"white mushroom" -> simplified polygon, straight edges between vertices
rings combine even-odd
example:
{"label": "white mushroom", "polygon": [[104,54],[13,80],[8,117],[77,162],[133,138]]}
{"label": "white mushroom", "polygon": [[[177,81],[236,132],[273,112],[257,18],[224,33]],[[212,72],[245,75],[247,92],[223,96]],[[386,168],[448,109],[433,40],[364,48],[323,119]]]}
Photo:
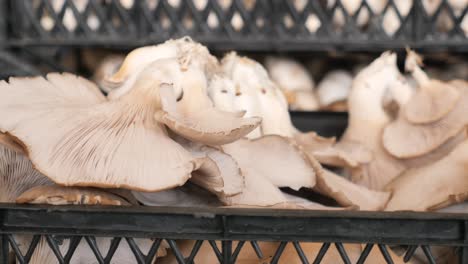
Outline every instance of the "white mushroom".
{"label": "white mushroom", "polygon": [[324,109],[336,111],[347,111],[347,99],[350,92],[353,78],[351,74],[344,70],[335,70],[327,73],[320,82],[317,87],[317,94],[321,109]]}
{"label": "white mushroom", "polygon": [[[288,137],[292,137],[297,130],[293,127],[289,115],[287,102],[284,96],[278,87],[270,80],[267,71],[258,63],[245,57],[241,57],[232,52],[225,56],[222,61],[222,68],[226,78],[231,79],[234,83],[235,92],[234,96],[230,95],[235,101],[234,105],[237,111],[246,111],[245,117],[258,116],[262,118],[262,122],[260,128],[260,133],[256,131],[254,135],[279,135]],[[221,103],[215,101],[215,105],[220,105]],[[250,139],[255,137],[249,134]]]}
{"label": "white mushroom", "polygon": [[455,148],[451,153],[435,163],[419,168],[409,170],[389,184],[386,189],[393,193],[391,198],[386,207],[387,211],[406,210],[420,211],[435,210],[454,204],[462,202],[468,198],[468,181],[466,180],[468,156],[468,141],[464,141]]}
{"label": "white mushroom", "polygon": [[0,85],[0,131],[9,133],[19,139],[26,148],[29,157],[36,168],[54,181],[62,185],[101,186],[99,187],[127,187],[131,189],[154,191],[181,185],[190,177],[190,173],[198,166],[197,161],[185,150],[167,136],[165,128],[154,120],[153,114],[161,106],[158,87],[162,85],[166,77],[160,65],[155,65],[159,70],[152,68],[142,73],[134,89],[118,100],[110,102],[103,97],[96,86],[82,78],[67,74],[49,74],[46,79],[41,77],[29,78],[10,78],[9,83],[3,81]]}
{"label": "white mushroom", "polygon": [[377,59],[359,73],[353,82],[351,93],[348,99],[349,111],[349,119],[348,126],[338,145],[347,142],[357,143],[372,151],[373,155],[373,159],[367,164],[363,164],[359,169],[351,169],[352,181],[365,186],[371,189],[380,190],[390,181],[401,173],[406,167],[402,162],[391,156],[384,149],[381,142],[383,130],[390,121],[390,118],[383,108],[382,101],[387,91],[396,81],[402,77],[398,70],[396,63],[396,55],[391,53],[385,53]]}
{"label": "white mushroom", "polygon": [[298,62],[292,59],[279,57],[267,57],[265,61],[265,66],[271,78],[280,88],[286,96],[290,109],[294,110],[311,111],[318,109],[318,103],[314,93],[314,87],[315,85],[311,75],[308,73],[306,68]]}

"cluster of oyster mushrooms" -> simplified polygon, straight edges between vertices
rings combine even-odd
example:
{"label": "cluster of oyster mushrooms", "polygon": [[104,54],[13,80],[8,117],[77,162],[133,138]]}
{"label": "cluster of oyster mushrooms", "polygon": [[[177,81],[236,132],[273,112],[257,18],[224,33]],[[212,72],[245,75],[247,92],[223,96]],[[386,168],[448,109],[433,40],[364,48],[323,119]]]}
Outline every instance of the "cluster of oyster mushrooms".
{"label": "cluster of oyster mushrooms", "polygon": [[[232,52],[220,60],[210,54],[207,48],[187,38],[132,50],[114,74],[105,77],[100,84],[109,93],[106,97],[93,82],[68,73],[50,73],[46,77],[14,78],[0,82],[0,201],[24,203],[114,205],[263,207],[292,209],[389,211],[402,210],[428,211],[442,209],[465,200],[468,187],[466,176],[467,145],[464,114],[467,82],[459,80],[445,82],[432,79],[420,68],[421,58],[410,50],[406,59],[407,76],[398,71],[395,54],[386,52],[366,67],[354,78],[348,100],[349,112],[349,126],[341,139],[321,137],[314,132],[303,133],[294,128],[290,119],[286,97],[261,64]],[[283,188],[316,193],[334,199],[336,206],[325,205],[293,194]],[[104,247],[110,243],[108,238],[98,242]],[[143,247],[151,242],[142,240]]]}

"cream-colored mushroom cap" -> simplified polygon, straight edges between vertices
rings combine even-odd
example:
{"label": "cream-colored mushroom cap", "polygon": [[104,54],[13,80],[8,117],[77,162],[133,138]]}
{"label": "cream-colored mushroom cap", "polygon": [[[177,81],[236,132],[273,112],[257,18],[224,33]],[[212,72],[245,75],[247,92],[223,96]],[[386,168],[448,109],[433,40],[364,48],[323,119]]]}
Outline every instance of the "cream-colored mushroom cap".
{"label": "cream-colored mushroom cap", "polygon": [[461,97],[453,110],[437,121],[425,124],[417,124],[409,122],[401,112],[398,118],[386,127],[383,136],[383,145],[387,151],[396,157],[401,158],[412,158],[424,155],[436,149],[461,132],[468,122],[468,118],[466,114],[467,109],[466,106],[468,102],[468,85],[462,81],[453,81],[449,84],[458,88]]}
{"label": "cream-colored mushroom cap", "polygon": [[[219,145],[232,142],[246,135],[252,131],[260,124],[261,118],[257,117],[243,117],[244,113],[240,112],[235,113],[222,111],[215,108],[208,96],[207,87],[208,81],[202,69],[198,65],[188,63],[185,69],[176,68],[178,79],[174,78],[171,83],[173,87],[168,86],[161,89],[162,109],[156,111],[155,117],[159,122],[163,123],[176,133],[190,140],[210,145]],[[179,84],[183,92],[182,97],[178,101],[173,88],[178,86]]]}
{"label": "cream-colored mushroom cap", "polygon": [[68,74],[49,74],[46,79],[41,77],[29,78],[10,78],[9,83],[4,81],[0,83],[0,131],[9,133],[19,139],[25,147],[29,157],[36,168],[57,183],[61,185],[116,187],[152,191],[165,189],[181,185],[188,180],[192,171],[198,167],[197,161],[184,149],[168,137],[164,127],[156,122],[152,116],[160,107],[159,88],[166,77],[164,67],[156,65],[157,70],[152,68],[143,72],[131,91],[115,101],[107,101],[95,85],[84,79]]}

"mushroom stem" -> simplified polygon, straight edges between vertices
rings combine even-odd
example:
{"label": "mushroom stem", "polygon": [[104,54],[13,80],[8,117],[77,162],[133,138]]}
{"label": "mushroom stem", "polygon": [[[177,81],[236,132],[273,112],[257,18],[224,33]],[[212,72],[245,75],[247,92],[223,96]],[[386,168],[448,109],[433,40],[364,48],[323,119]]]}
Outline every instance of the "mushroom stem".
{"label": "mushroom stem", "polygon": [[416,80],[420,87],[424,87],[425,85],[429,83],[430,79],[426,73],[419,67],[423,65],[422,58],[422,57],[415,52],[409,49],[407,49],[407,57],[405,63],[405,70],[411,72],[415,80]]}

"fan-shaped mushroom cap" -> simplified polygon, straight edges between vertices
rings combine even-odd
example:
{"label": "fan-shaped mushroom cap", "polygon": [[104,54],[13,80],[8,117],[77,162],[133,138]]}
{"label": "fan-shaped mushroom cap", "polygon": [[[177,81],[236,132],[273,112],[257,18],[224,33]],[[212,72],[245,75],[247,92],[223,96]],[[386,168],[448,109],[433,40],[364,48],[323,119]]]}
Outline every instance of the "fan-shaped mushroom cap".
{"label": "fan-shaped mushroom cap", "polygon": [[390,192],[382,192],[370,190],[363,186],[357,185],[338,175],[337,175],[330,171],[323,169],[323,173],[317,174],[317,184],[313,189],[324,195],[335,199],[341,206],[346,207],[357,206],[361,210],[367,210],[371,211],[383,209],[390,197]]}
{"label": "fan-shaped mushroom cap", "polygon": [[190,173],[198,167],[197,161],[184,149],[168,137],[164,128],[154,120],[153,114],[160,107],[159,92],[158,88],[165,77],[164,67],[156,65],[159,71],[152,68],[142,73],[134,89],[118,100],[107,102],[96,86],[84,79],[68,74],[49,74],[46,79],[41,77],[29,78],[11,78],[9,83],[4,81],[0,83],[0,131],[9,133],[18,138],[26,147],[29,157],[36,168],[57,183],[61,185],[112,187],[126,187],[133,189],[152,191],[165,189],[181,185],[190,178]]}
{"label": "fan-shaped mushroom cap", "polygon": [[75,204],[98,205],[130,205],[130,203],[121,197],[118,196],[100,189],[80,187],[66,187],[55,185],[49,185],[45,186],[37,186],[30,189],[20,195],[16,200],[17,203],[42,204],[64,205]]}
{"label": "fan-shaped mushroom cap", "polygon": [[281,57],[267,57],[265,61],[265,66],[271,78],[280,88],[285,94],[289,105],[291,109],[304,110],[310,111],[318,109],[318,102],[313,92],[315,84],[311,76],[303,65],[293,59]]}
{"label": "fan-shaped mushroom cap", "polygon": [[309,158],[288,140],[279,136],[266,136],[256,140],[252,140],[242,139],[227,145],[222,146],[223,151],[233,157],[238,163],[245,178],[245,186],[242,193],[229,197],[222,198],[223,203],[227,205],[244,207],[248,206],[286,208],[321,209],[331,209],[329,208],[304,199],[288,195],[280,191],[277,187],[290,187],[297,190],[301,187],[313,187],[315,184],[315,173],[319,172],[320,166],[317,162]]}
{"label": "fan-shaped mushroom cap", "polygon": [[386,187],[387,190],[392,191],[393,195],[386,207],[387,211],[407,210],[422,211],[439,209],[450,205],[456,203],[462,202],[468,198],[468,182],[467,178],[468,150],[468,140],[460,144],[448,155],[435,163],[419,168],[409,170],[397,178]]}
{"label": "fan-shaped mushroom cap", "polygon": [[0,144],[0,203],[10,203],[15,201],[15,200],[20,194],[29,189],[36,186],[42,185],[53,184],[46,177],[34,169],[31,163],[26,156],[5,147]]}
{"label": "fan-shaped mushroom cap", "polygon": [[348,71],[342,70],[335,70],[327,73],[320,82],[317,87],[317,94],[321,107],[323,108],[335,103],[342,101],[346,101],[350,92],[352,84],[353,77]]}
{"label": "fan-shaped mushroom cap", "polygon": [[231,144],[225,145],[222,148],[224,151],[234,157],[240,164],[242,171],[247,167],[255,172],[266,177],[277,187],[288,187],[297,190],[303,187],[307,187],[312,188],[315,184],[315,178],[317,174],[321,172],[321,166],[316,160],[307,156],[296,144],[289,140],[280,136],[272,135],[253,140],[241,139]]}
{"label": "fan-shaped mushroom cap", "polygon": [[406,69],[412,72],[414,77],[418,83],[419,87],[418,91],[413,95],[405,106],[404,110],[406,119],[410,122],[416,124],[425,124],[437,121],[446,116],[451,111],[454,109],[461,97],[461,94],[455,86],[436,80],[431,80],[419,67],[422,62],[420,57],[413,51],[409,50],[405,65]]}
{"label": "fan-shaped mushroom cap", "polygon": [[229,155],[219,149],[192,142],[179,137],[171,137],[173,138],[186,149],[190,151],[193,156],[197,158],[203,159],[203,163],[197,170],[193,172],[190,181],[219,196],[230,196],[238,194],[244,189],[244,178],[236,161]]}
{"label": "fan-shaped mushroom cap", "polygon": [[373,156],[372,152],[363,145],[349,141],[336,144],[335,138],[327,138],[319,136],[316,132],[310,132],[306,133],[297,133],[294,138],[298,145],[302,147],[307,154],[317,159],[320,163],[332,166],[354,168],[366,163],[368,163],[372,160]]}
{"label": "fan-shaped mushroom cap", "polygon": [[125,94],[133,87],[133,83],[137,80],[139,73],[141,72],[154,61],[161,59],[174,58],[178,58],[182,64],[185,64],[187,60],[191,61],[195,60],[200,63],[204,70],[205,74],[209,75],[215,72],[218,67],[218,60],[210,54],[207,48],[200,44],[193,41],[188,37],[184,37],[176,40],[169,40],[159,45],[143,47],[134,50],[129,54],[128,54],[118,72],[109,78],[105,80],[105,82],[109,88],[114,90],[107,96],[111,99],[115,99]]}
{"label": "fan-shaped mushroom cap", "polygon": [[217,145],[229,143],[238,139],[244,136],[253,130],[260,124],[261,118],[257,117],[243,118],[243,112],[234,113],[221,111],[214,107],[208,96],[207,89],[207,81],[206,77],[201,70],[194,66],[182,71],[179,69],[180,80],[174,79],[172,83],[180,82],[183,92],[182,98],[178,101],[172,87],[168,86],[161,89],[162,109],[156,112],[155,117],[158,121],[163,123],[176,133],[190,140],[211,145]]}
{"label": "fan-shaped mushroom cap", "polygon": [[439,147],[448,140],[456,136],[463,129],[464,125],[468,123],[468,118],[466,114],[466,107],[468,100],[468,84],[459,82],[450,82],[451,85],[457,86],[461,94],[461,97],[453,110],[441,119],[432,123],[422,124],[417,124],[409,122],[405,117],[400,114],[399,118],[386,127],[383,136],[383,144],[386,150],[394,156],[400,158],[412,158],[424,155]]}
{"label": "fan-shaped mushroom cap", "polygon": [[349,119],[348,126],[343,136],[338,144],[345,144],[348,142],[359,144],[372,152],[373,159],[367,164],[351,170],[352,177],[352,181],[374,190],[380,190],[390,181],[406,169],[405,165],[400,161],[388,154],[383,148],[381,140],[384,127],[389,123],[390,118],[383,107],[382,101],[390,86],[402,78],[396,64],[396,55],[392,53],[386,52],[359,73],[354,80],[348,101],[349,109]]}
{"label": "fan-shaped mushroom cap", "polygon": [[[296,130],[292,125],[289,115],[287,102],[281,91],[270,79],[265,69],[258,63],[245,57],[241,57],[232,51],[224,57],[222,61],[222,68],[225,76],[233,81],[237,98],[240,102],[235,104],[237,111],[246,111],[246,117],[250,117],[254,113],[259,113],[262,120],[261,129],[261,135],[278,135],[292,137]],[[214,104],[218,105],[219,101]]]}

